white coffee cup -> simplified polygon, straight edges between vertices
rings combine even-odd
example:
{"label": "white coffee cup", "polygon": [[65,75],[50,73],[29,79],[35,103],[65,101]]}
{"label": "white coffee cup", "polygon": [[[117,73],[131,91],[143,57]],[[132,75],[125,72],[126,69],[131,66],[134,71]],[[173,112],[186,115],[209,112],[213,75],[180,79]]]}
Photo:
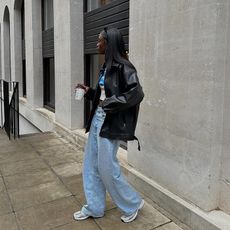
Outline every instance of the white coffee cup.
{"label": "white coffee cup", "polygon": [[85,91],[85,90],[79,87],[78,86],[75,90],[75,100],[80,100],[84,97]]}

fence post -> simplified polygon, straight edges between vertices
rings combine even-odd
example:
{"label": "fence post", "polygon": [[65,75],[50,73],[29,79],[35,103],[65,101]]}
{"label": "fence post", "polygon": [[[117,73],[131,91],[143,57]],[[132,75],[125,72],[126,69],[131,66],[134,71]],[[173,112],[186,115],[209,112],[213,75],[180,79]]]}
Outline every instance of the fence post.
{"label": "fence post", "polygon": [[0,99],[1,103],[0,101],[1,105],[1,128],[3,128],[3,104],[2,106],[3,100],[3,81],[1,78],[0,83]]}
{"label": "fence post", "polygon": [[10,119],[9,102],[9,83],[5,81],[3,81],[3,85],[4,101],[4,112],[5,120],[4,127],[7,134],[10,140]]}

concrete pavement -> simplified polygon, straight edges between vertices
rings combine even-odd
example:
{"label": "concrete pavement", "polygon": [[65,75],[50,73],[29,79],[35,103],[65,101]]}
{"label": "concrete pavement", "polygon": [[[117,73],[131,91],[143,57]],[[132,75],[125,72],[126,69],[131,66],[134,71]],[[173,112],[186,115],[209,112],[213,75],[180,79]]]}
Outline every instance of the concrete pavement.
{"label": "concrete pavement", "polygon": [[137,230],[180,230],[188,228],[169,216],[164,210],[160,210],[157,206],[145,197],[146,202],[145,205],[134,222],[125,224],[120,221],[121,212],[117,209],[108,196],[105,216],[103,218],[93,219],[91,218],[84,221],[74,221],[72,217],[73,212],[79,210],[84,203],[84,197],[81,174],[83,154],[82,147],[77,147],[71,144],[56,133],[47,133],[24,136],[17,140],[9,140],[2,129],[0,132],[0,230],[72,230],[76,229],[93,230]]}

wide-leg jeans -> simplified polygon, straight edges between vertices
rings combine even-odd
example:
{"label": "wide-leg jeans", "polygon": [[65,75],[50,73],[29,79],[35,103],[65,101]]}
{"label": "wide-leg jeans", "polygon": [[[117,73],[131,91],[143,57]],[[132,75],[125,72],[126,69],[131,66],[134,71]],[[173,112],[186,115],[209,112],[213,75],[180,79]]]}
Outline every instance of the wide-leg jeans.
{"label": "wide-leg jeans", "polygon": [[132,188],[122,175],[119,163],[117,157],[116,157],[119,145],[119,141],[105,138],[99,136],[100,131],[105,117],[106,116],[102,108],[98,107],[93,118],[86,146],[85,147],[84,159],[83,168],[83,185],[87,204],[82,207],[82,212],[90,216],[96,217],[100,217],[104,215],[105,208],[106,192],[107,190],[116,206],[122,211],[124,215],[129,215],[135,212],[138,208],[141,202],[141,198],[137,192]]}

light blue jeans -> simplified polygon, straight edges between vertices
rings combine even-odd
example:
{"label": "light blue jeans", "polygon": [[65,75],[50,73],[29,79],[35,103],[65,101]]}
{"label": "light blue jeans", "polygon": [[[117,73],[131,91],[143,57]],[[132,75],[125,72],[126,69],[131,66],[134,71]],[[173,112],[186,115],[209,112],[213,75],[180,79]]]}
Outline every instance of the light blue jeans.
{"label": "light blue jeans", "polygon": [[93,118],[91,126],[87,143],[85,147],[84,161],[83,168],[83,183],[86,200],[87,204],[82,207],[82,212],[90,216],[96,217],[100,217],[104,215],[105,208],[106,190],[111,195],[112,200],[116,205],[125,215],[129,215],[135,212],[138,208],[141,202],[141,198],[137,192],[132,188],[122,175],[119,163],[116,156],[119,145],[119,140],[113,140],[101,137],[99,135],[105,116],[105,114],[102,108],[98,107]]}

